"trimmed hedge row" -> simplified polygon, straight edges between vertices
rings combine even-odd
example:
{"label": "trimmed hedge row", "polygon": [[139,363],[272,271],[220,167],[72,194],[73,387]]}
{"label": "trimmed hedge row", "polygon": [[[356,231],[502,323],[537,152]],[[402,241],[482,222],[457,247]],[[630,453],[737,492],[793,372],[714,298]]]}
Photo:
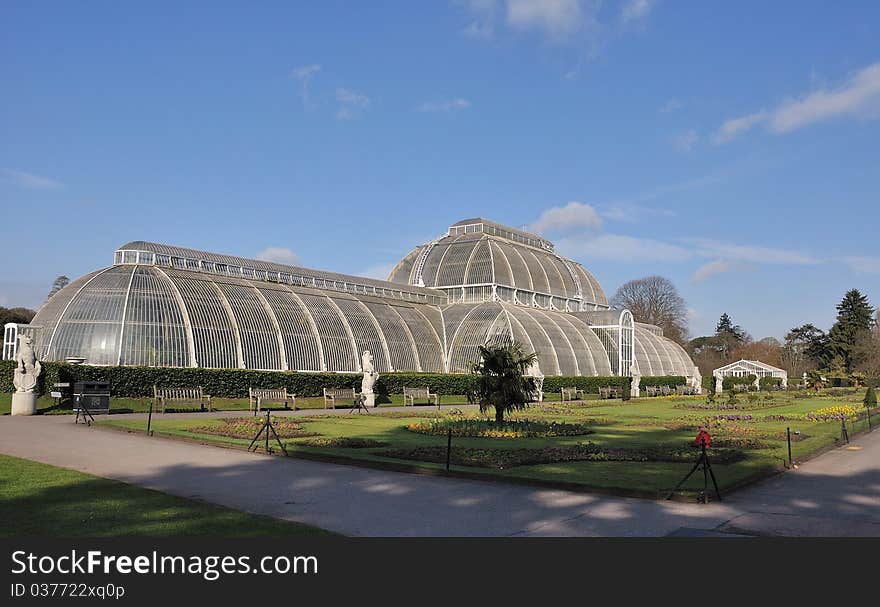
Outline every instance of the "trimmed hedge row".
{"label": "trimmed hedge row", "polygon": [[755,375],[751,374],[746,376],[728,376],[723,378],[722,385],[724,390],[730,390],[737,386],[754,384],[757,378]]}
{"label": "trimmed hedge row", "polygon": [[650,376],[648,377],[643,377],[640,382],[640,388],[644,389],[648,386],[667,386],[671,388],[674,388],[678,386],[687,384],[687,379],[683,376]]}
{"label": "trimmed hedge row", "polygon": [[[69,365],[65,363],[44,362],[38,390],[41,394],[48,393],[55,382],[98,381],[109,381],[113,395],[120,397],[152,397],[154,384],[161,387],[179,387],[202,386],[207,393],[216,397],[239,398],[248,397],[248,387],[263,388],[286,388],[290,392],[302,397],[321,396],[323,388],[360,388],[362,375],[351,373],[313,373],[224,369],[154,367]],[[376,386],[377,394],[401,394],[404,387],[429,387],[432,392],[446,395],[467,393],[474,385],[475,377],[469,374],[399,373],[381,374]],[[575,387],[589,393],[598,393],[599,387],[616,386],[629,391],[630,377],[547,376],[544,381],[544,392],[559,392],[562,387]],[[0,361],[0,392],[13,392],[13,361]],[[677,381],[684,384],[684,378],[642,378],[650,385],[662,385],[658,381]]]}

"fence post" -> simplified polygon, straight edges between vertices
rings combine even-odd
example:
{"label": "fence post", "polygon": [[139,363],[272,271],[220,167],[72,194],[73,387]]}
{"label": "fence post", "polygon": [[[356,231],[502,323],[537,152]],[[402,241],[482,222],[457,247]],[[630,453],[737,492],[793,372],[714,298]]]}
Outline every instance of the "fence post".
{"label": "fence post", "polygon": [[150,403],[148,415],[147,432],[148,436],[152,436],[151,426],[151,422],[153,407],[153,402],[151,399]]}
{"label": "fence post", "polygon": [[792,468],[793,464],[792,458],[791,437],[790,427],[786,427],[787,437],[788,456],[789,464],[789,468]]}
{"label": "fence post", "polygon": [[451,446],[452,436],[452,430],[450,427],[448,430],[447,444],[446,463],[446,470],[449,471],[450,467]]}

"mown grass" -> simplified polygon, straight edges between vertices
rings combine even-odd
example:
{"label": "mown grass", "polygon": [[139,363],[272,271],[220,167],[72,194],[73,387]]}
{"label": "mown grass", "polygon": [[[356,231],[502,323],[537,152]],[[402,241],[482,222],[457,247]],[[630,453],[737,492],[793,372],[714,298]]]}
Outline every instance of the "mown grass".
{"label": "mown grass", "polygon": [[[148,411],[153,398],[139,398],[117,397],[113,396],[111,400],[111,414],[128,413],[144,413]],[[249,402],[247,398],[212,398],[214,409],[220,411],[249,411]],[[72,404],[68,401],[61,406],[56,408],[54,399],[48,396],[43,396],[38,399],[38,414],[72,414]],[[296,402],[297,409],[324,409],[324,397],[297,397]],[[378,408],[404,406],[403,395],[393,394],[382,398]],[[468,403],[465,395],[443,395],[441,399],[441,405],[464,405]],[[0,415],[9,414],[11,409],[11,393],[0,393]],[[272,405],[266,407],[273,410],[284,409],[282,405]],[[337,408],[346,408],[341,406]]]}
{"label": "mown grass", "polygon": [[330,533],[311,526],[238,511],[214,505],[181,498],[119,482],[32,461],[0,455],[0,537],[44,537],[193,536],[245,537],[258,536],[303,536],[326,535]]}
{"label": "mown grass", "polygon": [[[590,424],[593,432],[585,436],[507,439],[454,437],[453,446],[480,449],[537,449],[582,444],[588,441],[606,448],[641,448],[691,444],[698,427],[713,415],[752,415],[752,420],[723,423],[752,429],[765,435],[761,440],[770,448],[745,450],[745,458],[741,462],[712,466],[723,491],[781,469],[787,459],[786,426],[794,433],[800,430],[803,439],[791,443],[794,460],[801,460],[838,443],[841,422],[763,421],[764,415],[802,414],[831,405],[857,402],[858,396],[846,397],[813,396],[795,399],[788,395],[778,395],[765,409],[708,411],[676,408],[676,404],[705,403],[705,397],[685,397],[641,399],[627,402],[607,401],[576,404],[548,403],[515,414],[514,418]],[[409,418],[375,412],[371,415],[331,416],[312,416],[298,419],[306,430],[324,436],[368,439],[381,442],[388,447],[366,448],[323,448],[303,445],[304,439],[285,439],[284,445],[292,455],[331,456],[377,465],[404,465],[433,470],[444,467],[434,463],[390,458],[381,454],[387,448],[402,449],[446,445],[446,437],[425,435],[407,430],[406,426],[431,409],[418,407]],[[661,496],[671,489],[691,469],[691,464],[651,462],[588,462],[578,461],[519,466],[507,469],[452,466],[454,471],[517,480],[531,480],[584,486],[619,492]],[[153,419],[153,430],[161,434],[243,447],[251,441],[201,433],[198,428],[225,422],[211,419],[181,420]],[[112,420],[104,424],[136,431],[145,431],[145,422],[138,420]],[[684,488],[687,494],[702,489],[702,475],[695,475]],[[851,435],[867,428],[867,421],[846,422]],[[716,426],[712,432],[724,432]]]}

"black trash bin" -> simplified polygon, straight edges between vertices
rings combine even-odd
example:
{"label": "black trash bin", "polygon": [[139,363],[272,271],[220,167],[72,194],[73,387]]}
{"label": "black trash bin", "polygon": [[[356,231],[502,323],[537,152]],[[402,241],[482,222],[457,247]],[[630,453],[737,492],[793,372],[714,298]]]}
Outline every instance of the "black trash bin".
{"label": "black trash bin", "polygon": [[107,382],[93,381],[83,381],[74,383],[73,389],[74,411],[87,411],[93,414],[98,413],[109,413],[110,407],[110,384]]}

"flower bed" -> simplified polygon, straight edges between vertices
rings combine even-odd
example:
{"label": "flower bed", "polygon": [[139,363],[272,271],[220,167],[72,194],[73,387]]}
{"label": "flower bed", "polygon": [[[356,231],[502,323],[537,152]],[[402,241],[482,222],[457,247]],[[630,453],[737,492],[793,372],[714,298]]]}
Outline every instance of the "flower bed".
{"label": "flower bed", "polygon": [[[244,417],[240,418],[225,418],[222,424],[196,427],[189,430],[194,433],[215,435],[233,438],[252,439],[259,431],[265,421],[263,417]],[[301,424],[290,420],[276,417],[272,421],[276,432],[280,438],[292,438],[318,436],[318,433],[306,430]]]}
{"label": "flower bed", "polygon": [[322,448],[355,448],[353,449],[384,447],[388,445],[388,443],[367,438],[347,437],[317,437],[315,438],[310,438],[299,441],[295,444],[302,446]]}
{"label": "flower bed", "polygon": [[805,418],[810,421],[823,421],[852,419],[857,417],[860,413],[854,407],[847,405],[837,405],[839,406],[824,407],[806,414]]}
{"label": "flower bed", "polygon": [[571,436],[586,435],[593,432],[586,424],[579,424],[556,422],[547,422],[531,420],[511,420],[498,424],[492,420],[467,418],[435,419],[411,423],[405,427],[410,431],[428,435],[446,436],[451,429],[453,436],[459,437],[494,438],[510,439],[519,438]]}
{"label": "flower bed", "polygon": [[[581,445],[535,449],[485,449],[453,447],[450,453],[450,462],[455,465],[488,468],[506,468],[529,465],[576,461],[607,462],[656,462],[689,463],[695,462],[698,454],[695,448],[674,446],[639,449],[611,449],[600,447],[592,443],[586,443]],[[376,455],[397,459],[412,460],[436,463],[446,463],[446,448],[442,446],[432,446],[407,449],[395,449],[380,451]],[[742,451],[727,449],[712,449],[712,459],[715,463],[724,464],[742,460],[745,456]]]}

